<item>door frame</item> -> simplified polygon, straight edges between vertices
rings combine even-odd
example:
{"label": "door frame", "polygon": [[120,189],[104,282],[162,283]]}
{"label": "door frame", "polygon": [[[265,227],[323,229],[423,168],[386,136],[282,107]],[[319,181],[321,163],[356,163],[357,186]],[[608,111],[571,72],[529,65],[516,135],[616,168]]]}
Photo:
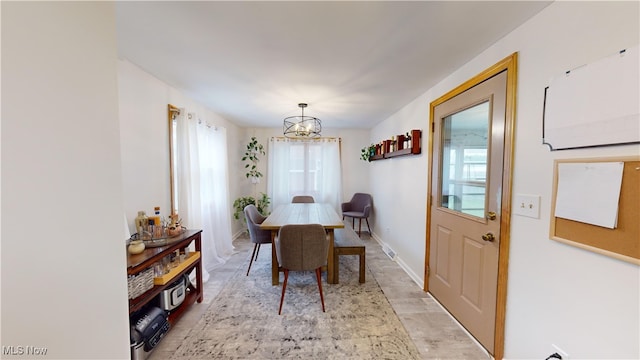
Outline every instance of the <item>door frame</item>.
{"label": "door frame", "polygon": [[505,325],[509,253],[510,239],[510,224],[513,164],[515,124],[516,113],[517,67],[518,53],[515,52],[437,99],[430,103],[430,124],[428,156],[429,161],[427,187],[426,236],[426,246],[424,278],[424,291],[429,292],[429,273],[431,213],[431,206],[433,199],[432,187],[433,139],[435,127],[434,111],[437,106],[492,77],[504,71],[507,73],[506,105],[505,114],[505,127],[502,186],[500,228],[500,239],[498,266],[498,279],[496,299],[496,308],[493,359],[500,360],[504,357],[504,335]]}

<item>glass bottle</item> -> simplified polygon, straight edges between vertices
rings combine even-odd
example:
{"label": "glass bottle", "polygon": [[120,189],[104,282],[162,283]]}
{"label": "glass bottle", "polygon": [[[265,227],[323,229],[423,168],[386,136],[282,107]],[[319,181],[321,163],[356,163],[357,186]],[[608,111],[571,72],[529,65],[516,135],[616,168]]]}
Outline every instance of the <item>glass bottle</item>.
{"label": "glass bottle", "polygon": [[155,224],[156,228],[162,228],[162,221],[160,213],[160,207],[156,206],[154,209],[154,214],[153,216],[149,216],[150,219],[153,219]]}
{"label": "glass bottle", "polygon": [[139,240],[141,238],[142,234],[145,230],[148,225],[148,218],[145,212],[143,211],[138,211],[138,215],[135,219],[135,223],[136,229],[138,236]]}
{"label": "glass bottle", "polygon": [[153,219],[148,219],[147,222],[147,226],[143,228],[141,233],[138,234],[138,239],[143,240],[149,240],[153,239],[153,229],[155,228]]}

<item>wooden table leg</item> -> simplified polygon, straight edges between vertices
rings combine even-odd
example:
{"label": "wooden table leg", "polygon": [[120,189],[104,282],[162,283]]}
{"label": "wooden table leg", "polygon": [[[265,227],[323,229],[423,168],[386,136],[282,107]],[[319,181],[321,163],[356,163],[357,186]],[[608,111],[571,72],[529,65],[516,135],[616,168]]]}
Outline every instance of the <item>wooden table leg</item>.
{"label": "wooden table leg", "polygon": [[272,285],[279,285],[279,265],[277,259],[275,240],[277,232],[277,230],[273,230],[271,231],[272,251]]}
{"label": "wooden table leg", "polygon": [[330,284],[336,284],[335,276],[334,271],[334,262],[335,258],[334,253],[334,229],[328,229],[329,241],[329,249],[327,263],[327,282]]}
{"label": "wooden table leg", "polygon": [[[202,259],[200,259],[200,264],[197,268],[196,275],[196,280],[197,296],[196,301],[200,304],[203,300],[203,286],[202,267],[203,267],[202,263]],[[195,243],[195,249],[202,254],[201,243],[201,233],[198,233]]]}

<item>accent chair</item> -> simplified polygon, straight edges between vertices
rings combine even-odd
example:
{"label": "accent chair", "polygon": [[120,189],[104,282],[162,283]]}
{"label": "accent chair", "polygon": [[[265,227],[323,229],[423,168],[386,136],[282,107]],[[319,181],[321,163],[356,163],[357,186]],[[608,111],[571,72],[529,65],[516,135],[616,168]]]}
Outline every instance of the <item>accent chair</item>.
{"label": "accent chair", "polygon": [[259,225],[266,219],[257,209],[256,205],[250,204],[243,209],[251,241],[254,245],[253,251],[246,275],[248,276],[253,261],[256,260],[261,244],[271,243],[271,231],[260,229]]}
{"label": "accent chair", "polygon": [[329,245],[325,230],[323,226],[319,224],[291,224],[282,226],[275,241],[277,259],[284,272],[284,279],[279,310],[279,315],[281,314],[285,292],[288,280],[289,271],[307,271],[314,270],[315,272],[322,305],[323,312],[325,312],[325,308],[321,282],[321,267],[327,264]]}
{"label": "accent chair", "polygon": [[352,228],[356,229],[355,228],[355,218],[359,219],[359,223],[358,236],[361,237],[361,220],[365,219],[370,236],[371,234],[370,225],[369,227],[368,218],[372,209],[372,198],[370,194],[362,193],[355,193],[350,201],[341,204],[343,219],[343,221],[345,217],[352,217]]}
{"label": "accent chair", "polygon": [[294,196],[292,199],[292,203],[315,203],[313,196],[303,195],[297,195],[299,196]]}

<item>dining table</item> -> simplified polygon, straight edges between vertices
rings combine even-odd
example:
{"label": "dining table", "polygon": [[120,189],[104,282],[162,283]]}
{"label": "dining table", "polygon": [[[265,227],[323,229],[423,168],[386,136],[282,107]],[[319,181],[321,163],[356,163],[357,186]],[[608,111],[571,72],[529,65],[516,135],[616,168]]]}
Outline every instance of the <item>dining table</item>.
{"label": "dining table", "polygon": [[280,269],[277,259],[275,244],[275,239],[281,227],[285,225],[294,224],[321,224],[327,232],[329,244],[329,249],[327,263],[327,282],[330,284],[336,284],[337,280],[334,273],[334,229],[345,227],[341,217],[331,205],[327,203],[291,203],[277,206],[274,210],[260,225],[261,230],[271,230],[272,254],[272,285],[278,285]]}

